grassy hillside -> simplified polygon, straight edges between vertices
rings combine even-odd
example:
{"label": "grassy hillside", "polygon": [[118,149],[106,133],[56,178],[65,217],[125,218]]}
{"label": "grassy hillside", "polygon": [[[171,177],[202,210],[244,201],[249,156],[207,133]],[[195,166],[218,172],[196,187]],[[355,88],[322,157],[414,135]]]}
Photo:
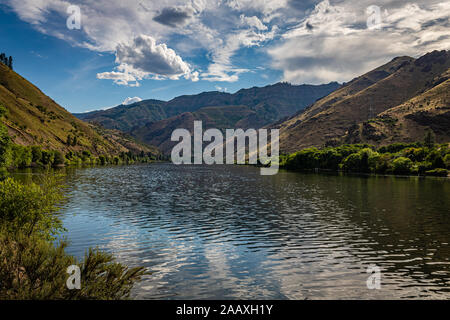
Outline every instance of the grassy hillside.
{"label": "grassy hillside", "polygon": [[134,128],[144,126],[150,122],[162,120],[168,117],[165,110],[162,105],[166,102],[154,100],[147,100],[128,105],[122,105],[111,109],[78,114],[73,115],[82,120],[101,125],[102,127],[126,132],[130,132]]}
{"label": "grassy hillside", "polygon": [[[440,82],[436,80],[450,68],[450,53],[445,51],[436,51],[416,60],[409,57],[403,57],[397,58],[385,65],[362,76],[355,79],[330,95],[319,101],[303,112],[276,126],[280,128],[280,149],[286,152],[292,152],[313,146],[318,146],[338,144],[342,142],[345,135],[356,130],[360,124],[381,115],[388,110],[399,106],[433,88]],[[414,142],[414,137],[409,137],[410,131],[406,127],[403,133],[404,138]],[[445,131],[440,136],[441,140],[449,140],[449,131]],[[397,141],[397,137],[388,141]],[[384,143],[382,139],[376,143]]]}
{"label": "grassy hillside", "polygon": [[105,135],[93,126],[78,119],[56,103],[32,84],[0,62],[0,102],[8,111],[3,121],[7,128],[10,136],[15,144],[24,145],[40,145],[45,148],[65,152],[71,151],[75,152],[88,151],[95,155],[106,154],[116,154],[131,151],[127,146],[133,146],[138,151],[149,152],[149,148],[134,142],[124,136],[119,137],[117,133],[110,132]]}

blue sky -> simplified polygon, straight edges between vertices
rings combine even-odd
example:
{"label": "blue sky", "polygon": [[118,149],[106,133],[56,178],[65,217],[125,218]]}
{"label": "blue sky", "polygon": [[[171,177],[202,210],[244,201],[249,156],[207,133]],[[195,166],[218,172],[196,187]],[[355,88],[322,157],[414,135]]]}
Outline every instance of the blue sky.
{"label": "blue sky", "polygon": [[[414,1],[394,0],[366,1],[334,0],[190,0],[186,1],[114,0],[0,0],[1,42],[0,51],[13,56],[16,71],[35,84],[56,101],[71,112],[81,112],[115,106],[126,100],[153,99],[167,100],[179,95],[218,90],[230,92],[253,86],[262,86],[280,81],[286,81],[297,84],[308,83],[315,84],[349,80],[400,55],[418,56],[435,49],[450,49],[450,3],[444,0],[418,0]],[[75,25],[75,29],[68,28],[67,23]]]}

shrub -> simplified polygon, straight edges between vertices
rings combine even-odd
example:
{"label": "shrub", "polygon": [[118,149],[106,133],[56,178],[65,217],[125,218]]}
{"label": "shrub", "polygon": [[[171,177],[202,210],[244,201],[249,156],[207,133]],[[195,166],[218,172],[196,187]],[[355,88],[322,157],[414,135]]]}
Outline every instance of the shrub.
{"label": "shrub", "polygon": [[448,154],[446,154],[443,160],[444,160],[445,165],[447,169],[450,169],[450,153]]}
{"label": "shrub", "polygon": [[431,162],[428,162],[424,161],[417,164],[417,170],[419,174],[425,174],[425,173],[433,168],[433,166]]}
{"label": "shrub", "polygon": [[327,149],[322,152],[319,155],[320,168],[324,169],[337,170],[339,169],[339,165],[343,159],[343,155],[336,150],[334,149]]}
{"label": "shrub", "polygon": [[42,151],[40,146],[32,146],[31,148],[32,158],[32,162],[37,163],[37,164],[42,163],[42,157],[43,159]]}
{"label": "shrub", "polygon": [[42,150],[42,163],[47,166],[49,166],[53,165],[55,157],[55,153],[51,151]]}
{"label": "shrub", "polygon": [[11,178],[6,179],[0,183],[0,219],[1,225],[9,232],[13,234],[21,232],[29,236],[36,233],[48,239],[52,239],[56,234],[63,230],[62,223],[56,214],[59,209],[58,205],[64,198],[59,190],[61,183],[59,178],[47,175],[42,178],[42,184],[32,183],[28,185],[24,185]]}
{"label": "shrub", "polygon": [[437,169],[426,171],[426,175],[432,176],[447,177],[448,175],[448,171],[447,169],[437,168]]}
{"label": "shrub", "polygon": [[379,155],[378,153],[369,148],[366,148],[361,150],[357,153],[352,154],[345,159],[342,164],[342,168],[347,171],[354,172],[359,172],[368,173],[376,171],[376,166]]}
{"label": "shrub", "polygon": [[390,145],[381,147],[378,150],[379,153],[396,153],[401,151],[409,147],[411,147],[416,146],[416,145],[401,143],[395,143]]}
{"label": "shrub", "polygon": [[[8,131],[5,125],[0,121],[0,163],[0,167],[4,167],[8,166],[11,160],[11,140],[8,134]],[[6,109],[1,105],[0,106],[0,119],[1,121],[2,117],[6,114]]]}
{"label": "shrub", "polygon": [[[0,290],[0,299],[4,300],[25,299],[41,300],[46,299],[58,300],[65,299],[127,299],[135,282],[140,280],[146,273],[143,268],[129,268],[114,261],[113,255],[97,250],[89,249],[83,262],[77,262],[75,258],[65,253],[67,242],[62,242],[55,246],[50,242],[46,241],[39,237],[33,236],[29,237],[20,233],[13,236],[4,232],[0,232],[0,279],[1,283]],[[81,290],[69,290],[65,284],[69,276],[65,271],[72,265],[79,265],[81,273]]]}
{"label": "shrub", "polygon": [[53,165],[57,166],[60,165],[64,165],[65,163],[65,158],[63,154],[59,151],[54,151],[54,160]]}
{"label": "shrub", "polygon": [[289,157],[286,164],[287,168],[295,170],[308,170],[312,169],[319,168],[320,164],[319,157],[319,153],[318,149],[314,148],[309,148],[311,149],[306,149],[296,153],[290,156]]}
{"label": "shrub", "polygon": [[[60,183],[58,179],[47,175],[41,185],[33,184],[23,185],[10,178],[0,183],[0,299],[124,299],[129,297],[134,283],[142,278],[147,272],[141,267],[131,268],[115,262],[111,254],[89,249],[83,261],[79,263],[75,258],[65,253],[67,242],[62,242],[57,245],[52,244],[53,236],[62,230],[62,224],[58,216],[58,204],[64,199],[60,191]],[[68,278],[66,271],[68,267],[75,264],[79,266],[81,271],[81,290],[68,290],[65,283]]]}
{"label": "shrub", "polygon": [[435,168],[445,168],[446,166],[443,159],[441,155],[437,150],[432,150],[426,158],[426,161],[431,162],[434,169]]}
{"label": "shrub", "polygon": [[100,163],[100,165],[104,166],[105,165],[107,164],[107,159],[104,155],[100,155],[99,159]]}
{"label": "shrub", "polygon": [[392,169],[391,158],[392,160],[392,155],[388,153],[384,153],[386,154],[381,154],[376,161],[375,170],[378,173],[387,173],[391,171]]}
{"label": "shrub", "polygon": [[32,153],[31,148],[18,145],[13,145],[12,148],[12,158],[13,162],[12,163],[14,167],[23,168],[29,167],[31,165],[32,159]]}
{"label": "shrub", "polygon": [[424,148],[406,148],[408,149],[404,149],[402,153],[403,156],[408,158],[415,162],[420,162],[424,161],[427,155],[427,150]]}
{"label": "shrub", "polygon": [[396,174],[411,174],[413,166],[413,162],[408,158],[403,157],[399,157],[393,161],[393,172]]}

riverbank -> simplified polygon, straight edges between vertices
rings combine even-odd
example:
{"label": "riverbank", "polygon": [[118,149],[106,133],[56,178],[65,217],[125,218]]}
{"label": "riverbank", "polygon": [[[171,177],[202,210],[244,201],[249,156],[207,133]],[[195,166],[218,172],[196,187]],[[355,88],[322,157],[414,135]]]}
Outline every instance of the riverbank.
{"label": "riverbank", "polygon": [[337,147],[329,147],[320,149],[316,148],[308,148],[292,154],[284,155],[280,155],[280,168],[295,171],[311,171],[315,172],[324,171],[366,174],[398,175],[407,176],[425,176],[448,177],[450,166],[450,149],[448,144],[427,144],[418,142],[410,144],[403,144],[399,143],[377,148],[373,146],[365,144],[344,145]]}

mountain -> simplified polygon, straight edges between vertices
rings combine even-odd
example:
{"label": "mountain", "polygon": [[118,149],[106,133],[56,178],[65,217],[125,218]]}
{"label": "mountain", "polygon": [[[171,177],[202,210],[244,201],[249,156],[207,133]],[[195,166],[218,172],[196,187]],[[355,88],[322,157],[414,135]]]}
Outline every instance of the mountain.
{"label": "mountain", "polygon": [[158,121],[167,118],[166,112],[162,106],[167,102],[156,100],[147,100],[128,105],[121,105],[111,109],[95,111],[85,113],[73,114],[78,118],[84,121],[98,124],[105,128],[119,130],[124,132],[128,132],[133,128],[143,126],[150,122]]}
{"label": "mountain", "polygon": [[[107,130],[91,125],[80,120],[67,111],[43,93],[35,86],[2,63],[0,63],[0,102],[7,110],[7,114],[3,120],[14,143],[22,145],[40,145],[47,149],[63,151],[82,151],[87,150],[96,155],[105,154],[116,154],[129,151],[136,152],[142,151],[147,152],[155,151],[155,148],[151,148],[139,143],[119,132],[111,130]],[[77,143],[74,147],[66,142],[73,137],[77,137]]]}
{"label": "mountain", "polygon": [[[334,82],[329,84],[317,86],[309,85],[296,86],[285,83],[280,83],[260,88],[243,89],[233,94],[222,92],[206,92],[195,95],[186,95],[175,98],[167,102],[155,100],[146,100],[127,106],[122,105],[111,109],[80,114],[75,114],[79,119],[93,123],[97,123],[106,128],[121,130],[125,132],[130,132],[144,126],[188,112],[194,112],[206,107],[216,107],[243,106],[247,107],[249,115],[256,113],[264,124],[269,123],[290,116],[340,87],[338,83]],[[270,107],[271,115],[264,114]],[[253,123],[252,118],[246,122]]]}
{"label": "mountain", "polygon": [[403,142],[420,141],[429,129],[433,130],[438,141],[443,142],[448,142],[450,135],[450,69],[435,79],[432,88],[400,105],[383,112],[373,119],[364,122],[355,127],[351,128],[345,138],[345,142],[350,143],[368,142],[374,144],[387,144],[395,142]]}
{"label": "mountain", "polygon": [[345,142],[370,142],[378,145],[401,141],[414,141],[423,137],[422,132],[429,128],[433,129],[437,135],[439,141],[448,141],[450,136],[450,126],[445,125],[448,121],[448,78],[450,63],[450,51],[435,51],[417,59],[406,57],[397,57],[390,62],[351,81],[326,97],[318,101],[302,112],[285,121],[271,126],[280,129],[280,149],[285,152],[293,152],[308,147],[338,144]]}
{"label": "mountain", "polygon": [[[219,107],[208,107],[202,108],[194,112],[186,112],[176,116],[149,124],[145,126],[137,128],[130,133],[140,140],[156,146],[165,154],[169,154],[176,142],[171,142],[171,137],[172,133],[175,129],[182,128],[189,130],[192,134],[193,130],[194,121],[201,120],[203,123],[203,129],[216,128],[222,129],[231,128],[237,128],[250,127],[246,124],[240,125],[244,118],[245,122],[253,116],[257,117],[257,113],[246,106],[223,106]],[[261,122],[254,127],[262,127]]]}

